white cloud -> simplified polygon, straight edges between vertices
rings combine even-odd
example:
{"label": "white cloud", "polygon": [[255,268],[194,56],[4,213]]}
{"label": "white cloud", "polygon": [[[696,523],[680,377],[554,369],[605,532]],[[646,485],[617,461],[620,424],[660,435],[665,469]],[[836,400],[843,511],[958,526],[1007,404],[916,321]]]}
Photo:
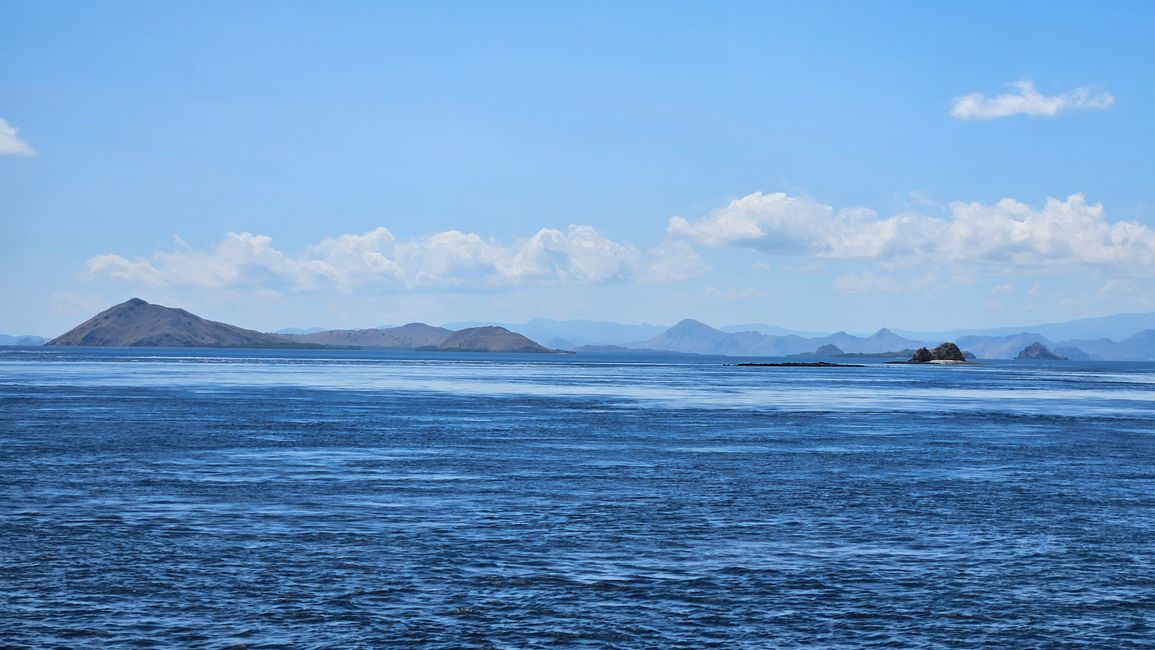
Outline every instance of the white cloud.
{"label": "white cloud", "polygon": [[154,286],[164,285],[164,281],[155,267],[147,260],[131,261],[119,255],[111,254],[106,254],[93,257],[89,259],[80,275],[81,279],[89,279],[104,278]]}
{"label": "white cloud", "polygon": [[709,246],[736,245],[783,254],[796,254],[815,253],[815,245],[827,239],[823,233],[832,220],[832,208],[804,197],[792,197],[782,193],[764,195],[759,192],[730,202],[728,206],[711,214],[709,218],[693,223],[676,216],[669,220],[669,231],[674,234],[685,236]]}
{"label": "white cloud", "polygon": [[349,294],[361,287],[489,287],[537,282],[592,284],[678,280],[699,273],[704,268],[697,253],[683,241],[669,241],[645,253],[631,244],[614,242],[590,226],[574,225],[565,230],[541,229],[531,237],[504,244],[452,229],[401,242],[384,226],[365,233],[334,236],[307,247],[302,254],[291,255],[274,248],[271,237],[249,233],[227,233],[226,238],[208,250],[194,250],[177,238],[177,249],[133,260],[112,253],[90,258],[79,277],[89,280],[108,279],[155,286],[178,285],[214,288],[254,288],[302,291],[332,287]]}
{"label": "white cloud", "polygon": [[35,150],[30,146],[18,137],[18,130],[7,123],[4,119],[0,118],[0,155],[16,155],[31,156],[35,155]]}
{"label": "white cloud", "polygon": [[874,259],[903,264],[972,263],[1021,266],[1086,265],[1119,268],[1151,274],[1155,273],[1155,231],[1135,221],[1108,222],[1102,205],[1088,204],[1080,193],[1060,200],[1049,197],[1040,209],[1008,198],[991,205],[957,202],[949,204],[947,219],[910,213],[884,218],[867,209],[846,209],[839,211],[810,199],[776,194],[754,193],[735,201],[694,222],[676,216],[670,219],[669,232],[709,246],[735,246],[779,254],[791,254],[833,259]]}
{"label": "white cloud", "polygon": [[667,241],[648,251],[645,257],[645,270],[641,280],[645,282],[669,282],[683,280],[694,276],[709,270],[699,254],[688,244],[682,241]]}
{"label": "white cloud", "polygon": [[956,98],[949,113],[954,118],[964,120],[989,120],[1018,115],[1025,115],[1037,117],[1051,117],[1067,111],[1082,110],[1108,110],[1114,103],[1114,96],[1107,91],[1081,87],[1057,95],[1047,96],[1038,92],[1031,80],[1022,80],[1008,84],[1015,92],[990,97],[978,92]]}

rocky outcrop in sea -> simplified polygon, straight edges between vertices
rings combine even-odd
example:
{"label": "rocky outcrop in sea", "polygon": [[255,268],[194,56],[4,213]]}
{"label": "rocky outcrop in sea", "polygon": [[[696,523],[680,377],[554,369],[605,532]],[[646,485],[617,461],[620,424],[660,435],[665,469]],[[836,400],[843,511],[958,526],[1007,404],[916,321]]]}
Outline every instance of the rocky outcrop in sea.
{"label": "rocky outcrop in sea", "polygon": [[1016,356],[1016,360],[1067,360],[1067,357],[1059,355],[1051,351],[1041,343],[1036,342],[1025,348]]}

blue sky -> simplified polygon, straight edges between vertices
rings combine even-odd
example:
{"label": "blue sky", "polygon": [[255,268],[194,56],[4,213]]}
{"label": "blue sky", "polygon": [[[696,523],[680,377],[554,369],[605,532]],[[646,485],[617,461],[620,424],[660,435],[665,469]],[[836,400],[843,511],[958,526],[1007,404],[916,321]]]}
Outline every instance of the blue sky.
{"label": "blue sky", "polygon": [[91,3],[5,3],[0,32],[0,269],[6,278],[0,332],[56,335],[102,308],[135,296],[257,329],[293,326],[363,327],[410,321],[523,320],[537,316],[665,323],[691,316],[715,325],[755,321],[808,330],[939,329],[1026,324],[1155,308],[1155,67],[1155,8],[1148,3],[1068,4],[816,3],[808,6],[732,3]]}

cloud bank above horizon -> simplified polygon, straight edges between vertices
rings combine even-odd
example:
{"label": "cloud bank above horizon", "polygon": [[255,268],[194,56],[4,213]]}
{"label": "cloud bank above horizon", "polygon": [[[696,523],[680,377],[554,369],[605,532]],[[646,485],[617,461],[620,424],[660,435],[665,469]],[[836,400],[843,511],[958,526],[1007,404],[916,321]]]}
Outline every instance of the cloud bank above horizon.
{"label": "cloud bank above horizon", "polygon": [[[269,235],[232,231],[210,248],[193,248],[178,237],[175,249],[134,258],[111,252],[90,257],[77,276],[87,281],[111,281],[146,287],[193,287],[304,292],[331,289],[346,294],[377,290],[418,293],[451,290],[508,290],[518,286],[560,284],[594,286],[675,282],[706,274],[711,270],[702,254],[706,249],[744,249],[768,255],[857,264],[857,272],[834,277],[831,287],[843,293],[906,291],[944,285],[974,273],[1005,274],[1015,270],[1066,272],[1084,268],[1136,277],[1155,277],[1155,230],[1134,221],[1110,221],[1102,205],[1089,203],[1082,194],[1047,199],[1039,208],[1010,198],[991,204],[958,201],[949,204],[941,217],[912,212],[882,217],[867,207],[837,209],[808,197],[754,191],[696,220],[672,216],[658,245],[645,249],[631,243],[614,241],[589,225],[570,225],[568,229],[542,228],[531,236],[505,243],[452,229],[401,241],[384,225],[364,233],[335,235],[294,252],[278,249]],[[786,270],[767,277],[761,263],[749,267],[767,283],[779,282]],[[788,273],[808,273],[796,268]]]}
{"label": "cloud bank above horizon", "polygon": [[588,225],[572,225],[565,231],[545,227],[530,237],[505,244],[456,230],[443,231],[401,242],[384,226],[367,232],[329,237],[294,255],[275,248],[271,236],[233,231],[209,250],[194,250],[177,237],[178,249],[132,260],[113,253],[91,257],[79,275],[83,280],[113,280],[148,286],[193,286],[211,288],[253,288],[294,291],[306,291],[333,288],[349,294],[363,287],[427,290],[454,288],[496,288],[532,283],[571,283],[593,285],[632,282],[663,282],[685,279],[704,269],[700,256],[684,241],[667,241],[644,252],[632,244],[615,242]]}
{"label": "cloud bank above horizon", "polygon": [[1035,117],[1053,117],[1069,111],[1104,111],[1114,106],[1115,98],[1110,92],[1082,86],[1066,92],[1051,96],[1044,95],[1037,90],[1032,80],[1020,80],[1006,84],[1017,91],[989,97],[979,91],[954,99],[949,115],[959,120],[991,120],[1019,115]]}
{"label": "cloud bank above horizon", "polygon": [[668,232],[708,247],[734,246],[777,255],[797,255],[840,260],[879,260],[911,266],[946,263],[980,264],[989,267],[1039,267],[1080,265],[1119,268],[1155,275],[1155,232],[1141,223],[1126,221],[1109,222],[1102,204],[1088,204],[1083,194],[1072,194],[1064,200],[1048,198],[1040,209],[1007,197],[990,206],[976,202],[951,202],[946,218],[909,213],[882,218],[867,208],[836,209],[811,198],[756,192],[733,201],[703,218],[693,221],[676,216],[669,219]]}

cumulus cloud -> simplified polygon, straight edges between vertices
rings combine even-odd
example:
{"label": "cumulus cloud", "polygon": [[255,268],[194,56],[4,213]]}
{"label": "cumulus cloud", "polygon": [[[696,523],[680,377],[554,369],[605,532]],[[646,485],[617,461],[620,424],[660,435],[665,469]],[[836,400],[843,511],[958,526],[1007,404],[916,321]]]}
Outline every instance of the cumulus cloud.
{"label": "cumulus cloud", "polygon": [[949,205],[947,219],[911,213],[882,218],[868,209],[837,210],[808,198],[756,193],[734,200],[700,220],[692,221],[679,217],[670,218],[668,232],[708,246],[736,246],[778,254],[808,255],[818,258],[888,260],[894,262],[950,262],[1001,265],[1048,265],[1081,264],[1155,272],[1155,231],[1138,222],[1109,221],[1101,204],[1088,204],[1082,194],[1074,194],[1063,200],[1048,198],[1040,209],[1009,198],[993,204],[955,202]]}
{"label": "cumulus cloud", "polygon": [[131,259],[115,254],[102,254],[89,259],[79,277],[90,280],[107,279],[154,286],[179,285],[213,288],[254,288],[302,291],[331,287],[349,293],[366,286],[417,288],[499,286],[538,282],[597,284],[678,280],[703,271],[701,257],[684,241],[671,241],[645,252],[630,244],[613,241],[588,225],[572,225],[565,231],[549,228],[506,245],[455,229],[400,242],[385,226],[361,234],[345,234],[320,241],[296,255],[277,250],[269,236],[247,233],[228,233],[223,240],[207,250],[194,250],[178,239],[177,250],[160,252],[146,258]]}
{"label": "cumulus cloud", "polygon": [[0,155],[16,155],[31,156],[35,155],[35,150],[30,146],[18,137],[18,130],[7,123],[4,119],[0,118]]}
{"label": "cumulus cloud", "polygon": [[1084,110],[1108,110],[1115,102],[1114,96],[1106,91],[1081,87],[1053,96],[1044,95],[1037,91],[1032,80],[1022,80],[1007,84],[1016,91],[991,97],[981,93],[973,93],[954,99],[950,113],[953,118],[964,120],[989,120],[1018,115],[1038,117],[1051,117],[1067,111]]}
{"label": "cumulus cloud", "polygon": [[80,275],[82,279],[94,279],[102,277],[110,279],[155,286],[165,284],[159,272],[149,261],[143,260],[132,261],[116,254],[106,254],[93,257],[89,259]]}

